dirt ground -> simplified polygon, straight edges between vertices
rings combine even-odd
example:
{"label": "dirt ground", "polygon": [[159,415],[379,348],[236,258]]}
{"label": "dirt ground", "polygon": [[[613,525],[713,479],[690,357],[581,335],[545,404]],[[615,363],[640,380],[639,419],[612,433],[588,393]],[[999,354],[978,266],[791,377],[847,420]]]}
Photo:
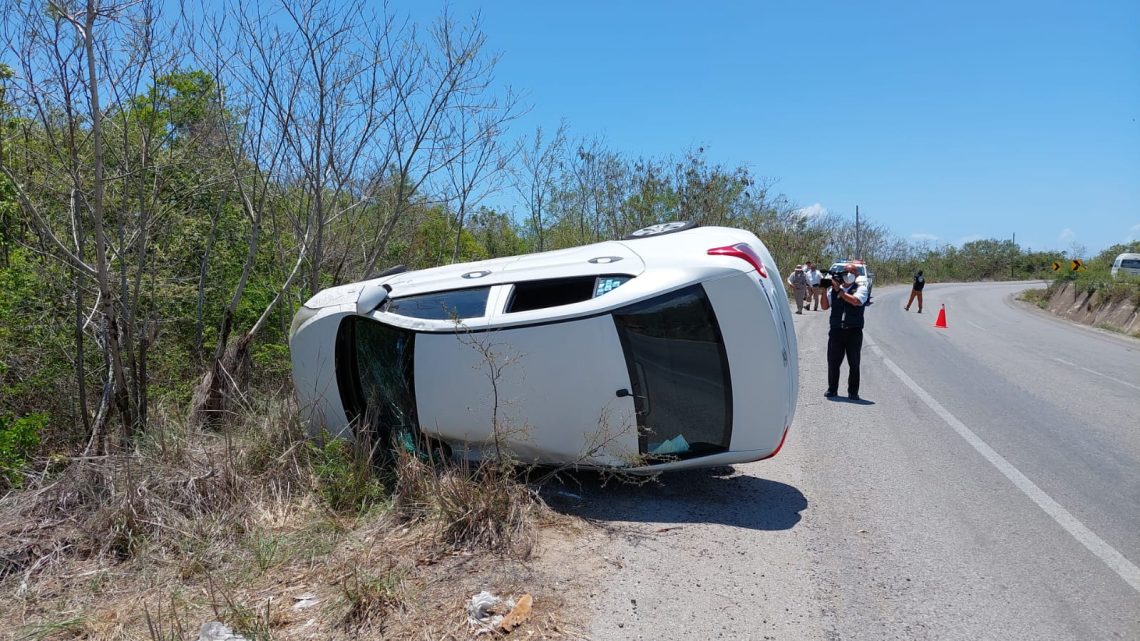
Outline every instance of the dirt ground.
{"label": "dirt ground", "polygon": [[[533,596],[531,617],[509,634],[497,633],[486,638],[581,639],[588,624],[592,591],[605,568],[604,551],[608,537],[601,529],[574,517],[552,514],[537,526],[536,544],[528,559],[445,548],[434,544],[414,528],[390,528],[381,522],[368,523],[354,531],[338,531],[336,523],[299,519],[279,522],[261,543],[221,551],[221,569],[205,572],[192,554],[149,553],[130,560],[58,558],[31,572],[11,573],[1,581],[0,639],[196,639],[200,625],[217,619],[251,639],[468,639],[481,635],[468,622],[467,605],[473,595],[486,591],[507,600]],[[490,613],[506,614],[509,608],[501,605]]]}

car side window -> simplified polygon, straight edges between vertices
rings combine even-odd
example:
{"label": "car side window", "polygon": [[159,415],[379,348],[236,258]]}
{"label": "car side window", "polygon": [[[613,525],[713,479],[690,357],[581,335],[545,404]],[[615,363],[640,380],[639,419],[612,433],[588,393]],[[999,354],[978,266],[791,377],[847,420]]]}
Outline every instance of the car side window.
{"label": "car side window", "polygon": [[621,275],[610,275],[592,276],[520,282],[514,285],[512,293],[505,309],[506,314],[560,306],[584,301],[604,295],[630,280],[631,276]]}
{"label": "car side window", "polygon": [[390,299],[384,306],[383,311],[407,317],[436,320],[476,318],[485,316],[490,287],[437,292]]}

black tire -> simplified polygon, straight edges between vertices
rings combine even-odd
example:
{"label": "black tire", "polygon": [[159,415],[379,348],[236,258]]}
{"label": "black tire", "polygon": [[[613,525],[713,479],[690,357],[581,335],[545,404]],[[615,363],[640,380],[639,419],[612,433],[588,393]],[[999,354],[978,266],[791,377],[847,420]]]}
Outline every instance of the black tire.
{"label": "black tire", "polygon": [[621,240],[632,240],[680,232],[697,227],[697,223],[690,221],[675,221],[673,222],[661,223],[642,228],[624,236]]}
{"label": "black tire", "polygon": [[393,266],[386,269],[377,274],[375,277],[376,278],[384,277],[401,273],[408,271],[406,266],[402,264],[397,265]]}

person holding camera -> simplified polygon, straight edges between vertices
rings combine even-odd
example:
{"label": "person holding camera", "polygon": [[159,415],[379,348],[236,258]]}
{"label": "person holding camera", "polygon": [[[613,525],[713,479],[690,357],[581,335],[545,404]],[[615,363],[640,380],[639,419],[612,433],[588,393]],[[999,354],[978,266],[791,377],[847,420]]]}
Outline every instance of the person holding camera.
{"label": "person holding camera", "polygon": [[857,267],[853,264],[847,264],[842,272],[833,273],[831,287],[822,300],[822,308],[830,311],[830,327],[827,351],[828,371],[828,384],[825,397],[836,397],[838,389],[840,367],[845,357],[849,366],[848,395],[851,400],[859,400],[860,364],[865,305],[868,297],[865,281],[857,282]]}

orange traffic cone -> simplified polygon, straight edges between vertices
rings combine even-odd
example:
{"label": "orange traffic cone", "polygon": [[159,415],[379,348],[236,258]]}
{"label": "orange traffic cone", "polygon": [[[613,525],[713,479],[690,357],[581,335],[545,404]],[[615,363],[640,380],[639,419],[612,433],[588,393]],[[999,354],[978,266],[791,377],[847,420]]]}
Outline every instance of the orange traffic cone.
{"label": "orange traffic cone", "polygon": [[943,303],[937,317],[934,327],[939,328],[947,328],[945,306]]}

